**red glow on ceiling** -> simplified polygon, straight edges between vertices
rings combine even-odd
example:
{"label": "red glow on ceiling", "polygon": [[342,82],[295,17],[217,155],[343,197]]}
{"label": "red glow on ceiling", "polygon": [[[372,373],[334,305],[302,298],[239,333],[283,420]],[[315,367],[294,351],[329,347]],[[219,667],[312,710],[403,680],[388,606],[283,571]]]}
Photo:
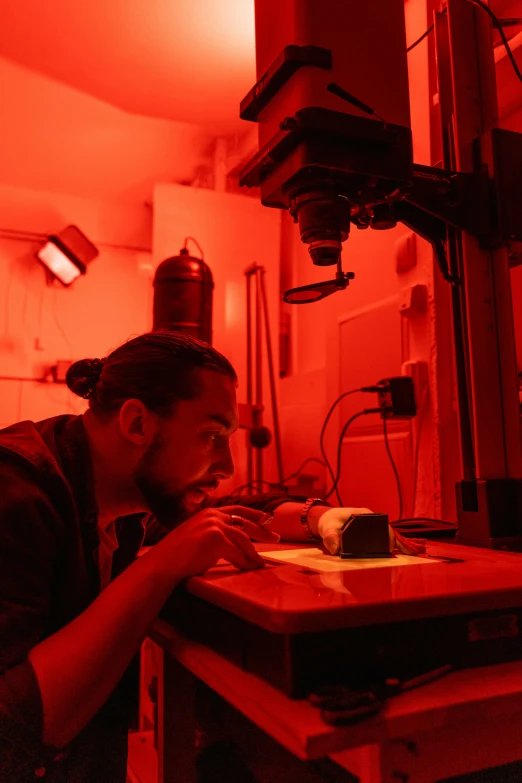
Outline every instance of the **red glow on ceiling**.
{"label": "red glow on ceiling", "polygon": [[239,102],[255,81],[254,0],[192,0],[188,1],[156,0],[130,4],[125,0],[94,0],[87,4],[70,3],[65,0],[48,0],[44,3],[18,0],[3,4],[0,32],[0,55],[8,58],[133,113],[214,127],[218,132],[243,128],[238,118]]}

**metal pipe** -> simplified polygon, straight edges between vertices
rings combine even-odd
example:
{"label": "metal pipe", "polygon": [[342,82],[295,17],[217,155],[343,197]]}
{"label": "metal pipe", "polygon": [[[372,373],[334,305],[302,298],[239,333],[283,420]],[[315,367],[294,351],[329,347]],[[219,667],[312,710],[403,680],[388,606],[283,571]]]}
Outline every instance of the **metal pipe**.
{"label": "metal pipe", "polygon": [[[251,284],[251,276],[247,271],[246,275],[247,297],[246,308],[247,312],[246,317],[247,322],[246,326],[247,338],[247,355],[246,359],[247,365],[247,403],[251,410],[253,399],[252,366],[252,307]],[[248,433],[247,440],[247,480],[249,485],[253,483],[253,448],[250,441],[250,436]]]}
{"label": "metal pipe", "polygon": [[[0,228],[0,238],[4,238],[11,241],[28,242],[44,242],[48,240],[49,234],[38,232],[34,232],[23,230]],[[96,246],[112,249],[130,251],[130,252],[151,253],[152,251],[151,247],[129,245],[99,241],[95,241]]]}
{"label": "metal pipe", "polygon": [[264,275],[265,277],[265,268],[260,268],[260,286],[262,301],[264,318],[268,365],[269,373],[270,391],[272,411],[274,431],[274,438],[276,451],[279,482],[282,485],[284,478],[281,444],[275,380],[272,347],[270,329],[268,307]]}
{"label": "metal pipe", "polygon": [[[256,265],[255,272],[256,298],[255,327],[255,339],[256,343],[255,358],[256,404],[258,412],[263,411],[263,394],[262,363],[262,310],[260,280],[260,267]],[[257,448],[256,451],[256,478],[258,482],[263,482],[263,458],[262,449]],[[256,413],[254,419],[257,424],[259,413]]]}

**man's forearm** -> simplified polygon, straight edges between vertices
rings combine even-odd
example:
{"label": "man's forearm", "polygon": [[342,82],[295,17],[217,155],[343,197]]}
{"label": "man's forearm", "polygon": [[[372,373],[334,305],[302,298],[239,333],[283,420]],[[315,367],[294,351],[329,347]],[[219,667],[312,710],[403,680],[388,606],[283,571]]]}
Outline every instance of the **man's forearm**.
{"label": "man's forearm", "polygon": [[[303,509],[303,502],[297,502],[289,501],[283,503],[276,508],[274,512],[274,518],[271,529],[280,534],[283,540],[301,542],[301,541],[310,543],[311,539],[301,521],[301,516]],[[326,509],[324,506],[312,506],[309,510],[307,516],[307,521],[311,532],[315,537],[320,538],[317,527],[319,519]]]}
{"label": "man's forearm", "polygon": [[167,537],[118,576],[88,608],[72,622],[34,647],[28,657],[33,668],[40,688],[44,714],[43,743],[60,748],[72,740],[104,704],[137,651],[151,623],[155,619],[167,598],[179,580],[174,573],[172,547]]}

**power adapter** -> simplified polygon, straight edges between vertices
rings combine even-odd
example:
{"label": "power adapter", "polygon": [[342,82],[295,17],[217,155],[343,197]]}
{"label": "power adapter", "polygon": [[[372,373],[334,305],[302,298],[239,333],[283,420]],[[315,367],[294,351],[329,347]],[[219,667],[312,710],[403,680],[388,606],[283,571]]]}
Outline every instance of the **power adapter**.
{"label": "power adapter", "polygon": [[408,376],[400,376],[382,380],[379,382],[378,399],[382,417],[385,419],[411,419],[416,415],[417,411],[413,379]]}

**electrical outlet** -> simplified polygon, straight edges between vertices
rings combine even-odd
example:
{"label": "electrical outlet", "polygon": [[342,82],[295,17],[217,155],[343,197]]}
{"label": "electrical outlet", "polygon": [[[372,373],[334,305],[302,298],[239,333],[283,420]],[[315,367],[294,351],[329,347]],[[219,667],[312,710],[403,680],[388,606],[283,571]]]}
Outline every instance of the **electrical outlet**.
{"label": "electrical outlet", "polygon": [[397,419],[410,419],[416,415],[416,404],[413,380],[406,375],[381,380],[379,385],[383,387],[378,393],[379,406],[381,409],[381,415],[386,419],[392,418]]}

